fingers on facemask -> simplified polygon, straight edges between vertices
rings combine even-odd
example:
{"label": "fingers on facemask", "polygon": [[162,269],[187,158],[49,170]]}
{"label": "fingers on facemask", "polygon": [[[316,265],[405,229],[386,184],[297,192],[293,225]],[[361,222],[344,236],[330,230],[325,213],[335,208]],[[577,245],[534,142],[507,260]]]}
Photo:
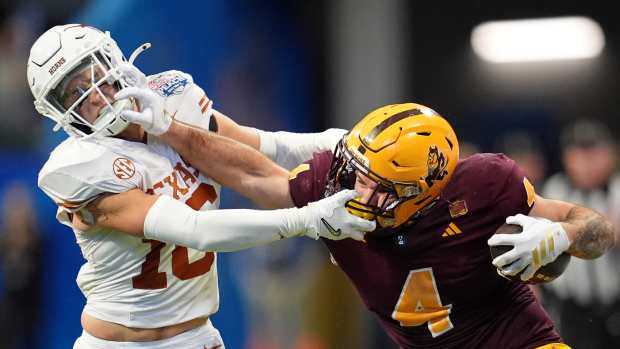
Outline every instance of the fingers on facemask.
{"label": "fingers on facemask", "polygon": [[118,63],[118,70],[122,73],[126,74],[130,73],[134,73],[137,68],[134,65],[127,62],[122,62]]}
{"label": "fingers on facemask", "polygon": [[147,82],[146,76],[142,76],[133,71],[126,69],[125,66],[126,63],[121,64],[123,65],[118,66],[116,70],[119,75],[120,79],[125,82],[128,86],[133,87],[131,86],[146,87]]}
{"label": "fingers on facemask", "polygon": [[145,87],[146,83],[146,77],[144,73],[143,73],[136,67],[134,65],[127,62],[122,62],[124,63],[119,64],[118,68],[119,72],[123,75],[123,78],[128,85],[132,86]]}

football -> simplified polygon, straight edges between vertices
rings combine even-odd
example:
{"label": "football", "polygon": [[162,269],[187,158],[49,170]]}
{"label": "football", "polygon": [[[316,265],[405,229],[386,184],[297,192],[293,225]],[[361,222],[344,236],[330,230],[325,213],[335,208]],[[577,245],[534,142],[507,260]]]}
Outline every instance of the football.
{"label": "football", "polygon": [[[521,281],[520,276],[521,272],[513,276],[503,275],[502,276],[511,280],[531,284],[537,284],[550,282],[562,274],[569,264],[571,257],[568,253],[562,253],[556,260],[538,269],[530,280],[526,281]],[[522,232],[522,228],[520,225],[512,224],[504,224],[496,230],[495,234],[517,234]],[[498,246],[490,246],[490,252],[492,259],[510,250],[513,247],[505,245]]]}

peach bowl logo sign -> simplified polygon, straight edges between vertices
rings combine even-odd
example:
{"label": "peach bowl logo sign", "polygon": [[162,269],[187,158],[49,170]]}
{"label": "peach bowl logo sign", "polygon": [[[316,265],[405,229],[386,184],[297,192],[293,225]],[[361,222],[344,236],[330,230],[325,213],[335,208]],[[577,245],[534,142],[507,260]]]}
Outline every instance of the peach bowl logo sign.
{"label": "peach bowl logo sign", "polygon": [[135,167],[132,161],[128,159],[124,158],[117,158],[113,163],[113,171],[116,176],[120,179],[128,179],[132,177],[135,173]]}

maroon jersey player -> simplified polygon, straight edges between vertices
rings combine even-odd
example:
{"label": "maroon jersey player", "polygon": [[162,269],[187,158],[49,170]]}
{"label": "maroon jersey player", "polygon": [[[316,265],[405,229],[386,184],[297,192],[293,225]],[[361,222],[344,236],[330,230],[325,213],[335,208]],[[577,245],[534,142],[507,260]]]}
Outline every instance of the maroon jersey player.
{"label": "maroon jersey player", "polygon": [[[564,202],[545,199],[537,195],[520,168],[503,155],[479,154],[458,162],[458,141],[450,125],[433,110],[418,104],[409,103],[382,107],[365,116],[338,144],[333,155],[329,152],[318,153],[309,161],[292,170],[288,179],[260,174],[267,158],[246,153],[241,160],[238,155],[243,147],[235,142],[172,122],[162,137],[201,171],[237,191],[259,202],[267,198],[271,206],[303,205],[345,189],[355,189],[360,196],[346,203],[350,212],[376,223],[377,229],[366,235],[366,243],[351,240],[325,241],[335,260],[354,284],[369,310],[375,313],[390,336],[403,348],[546,348],[567,348],[553,328],[553,324],[525,285],[502,278],[498,273],[513,275],[523,271],[520,278],[527,280],[540,266],[552,261],[564,251],[581,258],[597,258],[613,244],[613,230],[607,220],[592,210]],[[522,225],[524,232],[514,235],[492,234],[505,220]],[[491,261],[487,244],[513,245],[511,250]],[[322,222],[332,235],[339,236],[338,216],[323,217]],[[223,115],[216,114],[217,122],[239,134],[248,131],[231,122]],[[238,140],[257,148],[256,135],[250,132]],[[158,113],[145,115],[145,120],[163,117]],[[262,136],[259,143],[263,151]]]}
{"label": "maroon jersey player", "polygon": [[[452,178],[431,210],[411,225],[385,236],[367,234],[366,243],[344,240],[339,242],[325,241],[334,259],[353,283],[368,308],[376,314],[382,325],[393,339],[402,347],[447,348],[530,348],[561,341],[551,322],[526,285],[513,282],[499,276],[491,263],[487,241],[508,216],[520,213],[527,214],[533,204],[524,185],[525,177],[521,169],[511,160],[502,155],[480,154],[460,161]],[[316,154],[304,171],[297,174],[290,182],[291,195],[296,205],[301,206],[321,198],[325,193],[328,174],[333,156],[330,152]]]}
{"label": "maroon jersey player", "polygon": [[[528,224],[526,215],[531,214],[565,222],[566,231],[560,226],[566,240],[571,239],[564,249],[578,257],[593,258],[609,247],[609,236],[601,240],[600,250],[595,252],[593,247],[582,248],[583,236],[598,234],[591,229],[573,227],[578,222],[591,221],[609,230],[609,225],[601,216],[591,210],[537,196],[524,173],[514,161],[500,154],[477,154],[458,162],[458,143],[450,126],[432,110],[415,104],[382,107],[367,116],[337,145],[335,157],[331,152],[319,153],[292,173],[289,183],[291,197],[296,205],[303,205],[345,188],[355,188],[361,196],[349,203],[350,211],[377,222],[378,230],[366,236],[366,243],[353,241],[324,241],[335,261],[353,283],[368,309],[375,314],[392,339],[404,348],[566,348],[551,321],[527,286],[501,277],[497,271],[513,274],[537,262],[516,258],[510,261],[520,265],[519,269],[501,262],[498,270],[492,265],[487,242],[508,216],[518,216]],[[561,244],[560,237],[550,234],[545,241]],[[551,243],[543,253],[559,255]],[[542,220],[545,224],[560,224]]]}

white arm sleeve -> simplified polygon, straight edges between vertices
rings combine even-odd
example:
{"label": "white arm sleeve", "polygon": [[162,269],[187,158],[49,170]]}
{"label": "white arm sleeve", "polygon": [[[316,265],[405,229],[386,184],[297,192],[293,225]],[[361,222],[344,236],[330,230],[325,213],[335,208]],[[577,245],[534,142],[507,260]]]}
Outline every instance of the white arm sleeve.
{"label": "white arm sleeve", "polygon": [[306,226],[301,215],[302,211],[296,208],[273,210],[260,210],[240,209],[196,211],[184,204],[167,196],[160,196],[148,212],[144,224],[144,237],[151,239],[171,243],[203,251],[216,251],[229,252],[265,244],[285,238],[306,234]]}
{"label": "white arm sleeve", "polygon": [[346,130],[333,128],[319,133],[293,133],[280,131],[278,132],[270,132],[257,129],[260,140],[260,151],[279,165],[289,170],[297,166],[303,162],[312,158],[313,153],[321,151],[333,150],[346,132]]}

